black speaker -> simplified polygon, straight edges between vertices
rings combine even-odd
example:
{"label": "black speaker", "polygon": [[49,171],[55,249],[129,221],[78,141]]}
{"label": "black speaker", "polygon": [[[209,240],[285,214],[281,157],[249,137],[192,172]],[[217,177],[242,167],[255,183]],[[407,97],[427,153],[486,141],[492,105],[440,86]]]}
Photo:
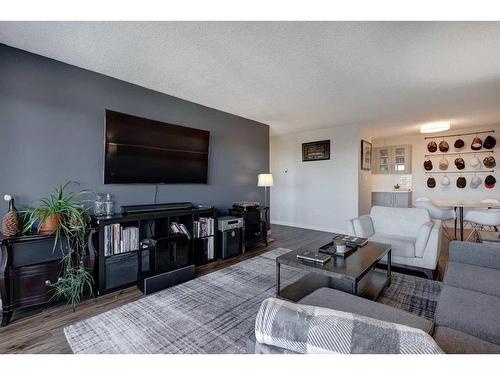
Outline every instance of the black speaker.
{"label": "black speaker", "polygon": [[195,278],[195,265],[190,265],[188,266],[171,271],[145,278],[140,286],[141,291],[146,295],[150,294],[169,287],[191,280]]}
{"label": "black speaker", "polygon": [[234,229],[230,229],[219,233],[219,247],[221,250],[221,255],[222,259],[226,259],[240,254],[242,251],[241,228],[236,228]]}

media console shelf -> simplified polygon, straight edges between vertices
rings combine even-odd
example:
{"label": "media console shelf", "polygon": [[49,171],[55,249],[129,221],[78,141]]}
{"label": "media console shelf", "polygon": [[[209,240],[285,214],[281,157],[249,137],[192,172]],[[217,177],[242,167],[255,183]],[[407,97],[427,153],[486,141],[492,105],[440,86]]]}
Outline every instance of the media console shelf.
{"label": "media console shelf", "polygon": [[[217,217],[215,207],[193,206],[192,207],[160,211],[156,210],[119,214],[107,217],[93,218],[94,224],[98,229],[98,268],[96,277],[97,293],[101,295],[136,284],[144,293],[151,292],[176,283],[185,281],[187,273],[194,277],[194,267],[217,260],[220,256],[216,245],[217,227]],[[156,286],[152,289],[145,286],[148,279]]]}

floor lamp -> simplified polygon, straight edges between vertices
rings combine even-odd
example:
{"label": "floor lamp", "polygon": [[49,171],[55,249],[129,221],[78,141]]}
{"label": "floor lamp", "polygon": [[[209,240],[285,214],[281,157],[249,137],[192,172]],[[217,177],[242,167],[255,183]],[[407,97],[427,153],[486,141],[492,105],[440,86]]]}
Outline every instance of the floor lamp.
{"label": "floor lamp", "polygon": [[270,231],[270,212],[269,214],[270,208],[268,207],[267,198],[267,192],[268,188],[273,186],[273,178],[272,174],[259,174],[258,177],[258,187],[264,187],[265,189],[265,208],[267,209],[267,213],[269,217],[266,217],[266,225],[269,227],[265,229],[268,230],[268,234]]}

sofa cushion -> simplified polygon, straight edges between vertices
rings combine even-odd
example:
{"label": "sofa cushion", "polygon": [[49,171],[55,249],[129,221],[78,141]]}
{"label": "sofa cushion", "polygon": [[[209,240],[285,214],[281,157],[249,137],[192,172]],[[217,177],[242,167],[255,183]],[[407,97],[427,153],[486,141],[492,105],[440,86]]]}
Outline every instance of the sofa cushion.
{"label": "sofa cushion", "polygon": [[373,225],[371,219],[368,215],[363,215],[359,217],[352,220],[352,224],[354,229],[354,234],[357,236],[362,237],[366,237],[366,238],[371,236],[374,234],[374,230]]}
{"label": "sofa cushion", "polygon": [[421,258],[423,257],[432,229],[434,225],[434,222],[430,221],[431,222],[424,223],[419,229],[417,233],[417,235],[415,243],[415,256]]}
{"label": "sofa cushion", "polygon": [[432,335],[434,327],[434,323],[429,320],[396,308],[372,301],[337,290],[329,288],[320,288],[299,301],[300,304],[309,305],[328,308],[341,311],[354,313],[372,318],[386,321],[394,323],[401,324],[420,329],[428,334]]}
{"label": "sofa cushion", "polygon": [[480,339],[462,332],[442,326],[437,326],[434,333],[433,338],[444,352],[448,354],[500,354],[500,346]]}
{"label": "sofa cushion", "polygon": [[498,297],[464,289],[460,289],[449,285],[444,285],[440,297],[436,313],[436,324],[455,329],[495,344],[500,345],[500,298]]}
{"label": "sofa cushion", "polygon": [[421,330],[406,326],[351,313],[319,307],[298,304],[274,298],[268,298],[262,302],[255,323],[255,336],[257,342],[286,349],[298,353],[335,353],[352,354],[356,353],[407,354],[439,354],[443,353],[431,336]]}
{"label": "sofa cushion", "polygon": [[460,288],[466,289],[500,297],[500,270],[461,263],[449,262],[446,271],[443,282],[448,285]]}
{"label": "sofa cushion", "polygon": [[449,261],[452,262],[469,264],[483,267],[492,268],[500,270],[500,249],[497,245],[493,245],[482,243],[476,243],[461,241],[451,241],[449,249]]}
{"label": "sofa cushion", "polygon": [[427,210],[419,208],[398,208],[374,206],[371,210],[370,215],[373,225],[375,233],[384,233],[392,235],[415,237],[417,236],[418,231],[422,225],[431,221],[430,215]]}
{"label": "sofa cushion", "polygon": [[392,256],[398,256],[408,258],[415,258],[415,244],[416,238],[414,237],[395,235],[383,233],[377,233],[370,237],[370,241],[391,244],[392,246]]}

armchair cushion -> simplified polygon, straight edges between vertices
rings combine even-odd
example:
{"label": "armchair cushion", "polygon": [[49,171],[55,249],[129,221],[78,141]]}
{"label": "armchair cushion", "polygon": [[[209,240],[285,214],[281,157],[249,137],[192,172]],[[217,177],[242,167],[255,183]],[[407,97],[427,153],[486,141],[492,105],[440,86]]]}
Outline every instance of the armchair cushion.
{"label": "armchair cushion", "polygon": [[374,206],[371,210],[370,217],[373,223],[374,231],[376,233],[386,233],[386,234],[412,237],[416,237],[419,230],[422,225],[431,221],[430,215],[427,210],[419,208],[398,208]]}
{"label": "armchair cushion", "polygon": [[394,263],[400,265],[405,265],[435,270],[440,251],[442,226],[440,220],[432,220],[427,210],[419,208],[398,208],[375,206],[371,210],[370,215],[364,215],[349,221],[349,234],[354,236],[365,237],[372,241],[391,244]]}
{"label": "armchair cushion", "polygon": [[370,237],[374,235],[374,230],[372,221],[369,215],[363,215],[359,217],[351,220],[351,221],[354,231],[353,235],[360,237],[366,237],[366,238]]}
{"label": "armchair cushion", "polygon": [[415,243],[415,256],[419,257],[419,258],[423,257],[423,255],[434,224],[432,221],[422,224],[417,233],[417,235]]}
{"label": "armchair cushion", "polygon": [[413,237],[401,236],[383,233],[377,233],[371,237],[370,236],[370,241],[391,244],[392,256],[398,256],[406,258],[415,258],[415,238]]}

